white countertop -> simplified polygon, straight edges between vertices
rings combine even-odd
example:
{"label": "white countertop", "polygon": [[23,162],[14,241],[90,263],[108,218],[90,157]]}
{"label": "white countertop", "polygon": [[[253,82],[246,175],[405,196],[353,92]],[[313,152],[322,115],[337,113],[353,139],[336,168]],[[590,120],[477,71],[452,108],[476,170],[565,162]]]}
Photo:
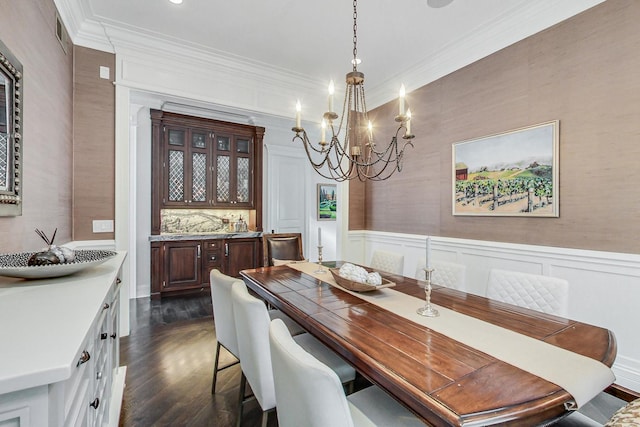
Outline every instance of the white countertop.
{"label": "white countertop", "polygon": [[53,383],[68,379],[77,363],[76,359],[83,341],[100,309],[101,305],[114,281],[126,255],[125,251],[120,251],[116,256],[103,263],[66,277],[37,280],[27,280],[4,277],[0,277],[0,394]]}

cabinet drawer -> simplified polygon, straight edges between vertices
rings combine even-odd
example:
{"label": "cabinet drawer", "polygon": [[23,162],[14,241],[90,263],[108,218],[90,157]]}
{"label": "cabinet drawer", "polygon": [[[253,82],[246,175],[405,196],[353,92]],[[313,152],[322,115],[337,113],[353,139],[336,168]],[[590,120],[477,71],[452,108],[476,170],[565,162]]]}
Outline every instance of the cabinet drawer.
{"label": "cabinet drawer", "polygon": [[53,406],[57,409],[63,411],[53,418],[64,420],[64,425],[84,425],[86,418],[86,410],[88,407],[88,397],[92,383],[91,378],[93,371],[92,363],[95,356],[94,340],[88,338],[82,346],[82,350],[76,356],[77,364],[73,370],[69,379],[63,382],[54,384],[50,387],[57,389],[58,393],[51,394],[62,399],[62,402],[55,402]]}
{"label": "cabinet drawer", "polygon": [[222,258],[219,252],[207,252],[206,261],[209,265],[210,266],[216,266],[221,265]]}
{"label": "cabinet drawer", "polygon": [[212,251],[219,250],[222,246],[222,240],[206,240],[205,243],[205,247],[208,251]]}

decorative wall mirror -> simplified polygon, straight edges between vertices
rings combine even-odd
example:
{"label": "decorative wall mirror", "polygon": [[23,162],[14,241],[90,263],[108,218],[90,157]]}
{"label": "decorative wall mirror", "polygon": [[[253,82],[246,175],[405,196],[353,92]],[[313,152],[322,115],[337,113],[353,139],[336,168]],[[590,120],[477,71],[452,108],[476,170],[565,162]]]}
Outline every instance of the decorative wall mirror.
{"label": "decorative wall mirror", "polygon": [[15,58],[4,44],[0,40],[0,216],[17,216],[22,214],[22,134],[22,81],[23,71],[21,63]]}

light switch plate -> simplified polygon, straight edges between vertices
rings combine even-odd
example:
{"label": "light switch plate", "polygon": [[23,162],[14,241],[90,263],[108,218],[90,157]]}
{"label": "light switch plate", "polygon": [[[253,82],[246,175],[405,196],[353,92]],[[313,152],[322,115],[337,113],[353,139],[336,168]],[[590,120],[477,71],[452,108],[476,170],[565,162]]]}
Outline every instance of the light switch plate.
{"label": "light switch plate", "polygon": [[109,79],[110,77],[110,68],[105,66],[100,66],[99,68],[100,78],[105,79]]}
{"label": "light switch plate", "polygon": [[93,220],[93,232],[96,233],[102,233],[113,232],[114,230],[114,224],[113,220]]}

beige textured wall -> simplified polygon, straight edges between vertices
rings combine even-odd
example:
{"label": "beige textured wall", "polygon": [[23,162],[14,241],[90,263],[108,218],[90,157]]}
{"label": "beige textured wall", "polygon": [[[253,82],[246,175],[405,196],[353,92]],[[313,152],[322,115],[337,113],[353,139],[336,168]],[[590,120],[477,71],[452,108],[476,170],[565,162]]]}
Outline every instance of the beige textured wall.
{"label": "beige textured wall", "polygon": [[56,242],[63,243],[71,240],[72,154],[72,80],[73,52],[65,54],[55,36],[55,7],[52,0],[0,0],[0,38],[24,66],[23,141],[23,184],[24,194],[23,215],[18,217],[0,217],[0,253],[40,249],[44,244],[34,232],[34,228],[42,229],[49,235],[58,227]]}
{"label": "beige textured wall", "polygon": [[[364,209],[366,229],[393,232],[424,234],[473,239],[632,253],[640,253],[640,186],[637,181],[640,158],[640,2],[636,0],[611,0],[442,78],[408,95],[414,117],[415,149],[409,149],[403,172],[384,182],[366,184],[365,194],[351,195],[364,200],[359,209],[352,207],[350,222],[358,224]],[[451,144],[457,142],[556,119],[560,120],[560,218],[454,217],[451,213]],[[397,107],[394,103],[375,110],[378,125],[390,123]],[[391,135],[379,135],[379,140],[389,140]]]}
{"label": "beige textured wall", "polygon": [[[74,103],[73,107],[74,117],[73,216],[73,240],[114,239],[114,233],[93,233],[92,220],[113,220],[115,215],[115,88],[113,84],[115,71],[115,58],[113,54],[76,46],[74,50],[75,63],[74,68]],[[109,67],[109,79],[100,78],[100,66]]]}

